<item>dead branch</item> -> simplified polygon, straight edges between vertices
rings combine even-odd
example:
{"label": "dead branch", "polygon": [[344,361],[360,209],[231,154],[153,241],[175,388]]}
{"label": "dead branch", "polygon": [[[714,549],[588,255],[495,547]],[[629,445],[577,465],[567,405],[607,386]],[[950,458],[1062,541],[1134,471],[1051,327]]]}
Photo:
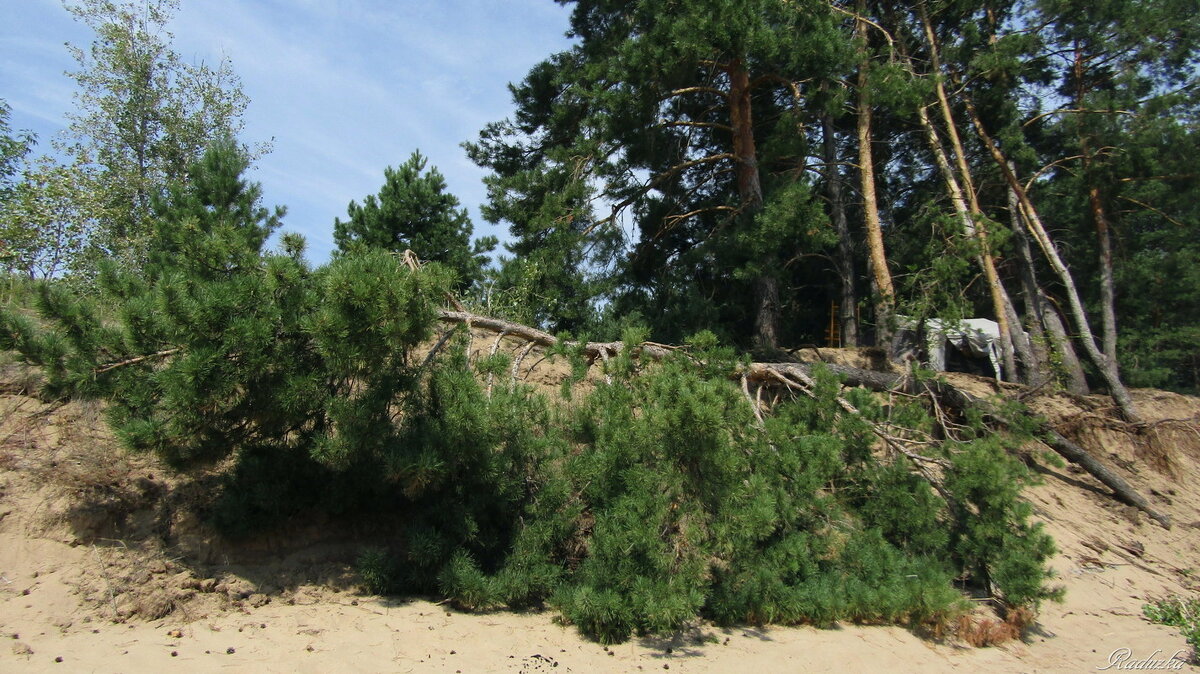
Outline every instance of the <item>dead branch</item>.
{"label": "dead branch", "polygon": [[[507,331],[500,331],[493,344],[489,353],[489,358],[494,357],[497,352],[503,338],[508,334]],[[489,372],[486,389],[486,394],[489,399],[491,398],[492,394],[494,379],[494,372]]]}
{"label": "dead branch", "polygon": [[1061,114],[1118,114],[1132,116],[1137,116],[1137,113],[1127,110],[1108,110],[1086,109],[1056,109],[1038,115],[1025,122],[1022,126],[1026,127],[1046,117]]}
{"label": "dead branch", "polygon": [[[760,401],[750,395],[748,383],[748,378],[743,374],[741,378],[741,387],[743,394],[751,408],[757,421],[756,425],[763,430],[765,422],[761,412]],[[761,394],[761,386],[756,390]]]}
{"label": "dead branch", "polygon": [[182,348],[174,348],[163,350],[150,354],[135,357],[116,362],[103,365],[93,369],[93,374],[100,374],[126,366],[135,364],[157,358],[162,358],[170,356],[180,352]]}
{"label": "dead branch", "polygon": [[[1060,434],[1045,421],[1035,428],[1045,443],[1067,460],[1080,466],[1113,491],[1116,498],[1141,510],[1165,528],[1170,528],[1170,517],[1153,509],[1131,485],[1089,453]],[[799,363],[761,363],[752,363],[731,375],[738,378],[745,376],[748,381],[781,383],[788,389],[811,395],[814,391],[813,364]],[[859,386],[878,392],[899,391],[911,394],[923,394],[922,385],[906,375],[874,371],[834,364],[821,364],[849,386]],[[501,320],[455,311],[441,310],[439,318],[447,322],[464,322],[496,332],[502,331],[529,343],[517,361],[521,360],[534,345],[550,348],[559,344],[558,338],[538,329]],[[1015,426],[992,405],[944,381],[929,384],[928,392],[949,408],[960,411],[975,409],[982,411],[987,419],[1002,427]],[[949,466],[944,459],[924,456],[907,448],[911,441],[895,436],[872,422],[872,429],[885,443],[912,461],[917,466],[928,465]],[[602,357],[601,353],[612,356],[626,348],[622,342],[566,342],[568,346],[580,348],[591,361]],[[638,355],[658,361],[668,356],[671,350],[656,344],[645,342],[635,347]],[[848,413],[858,415],[860,411],[839,395],[837,404]]]}
{"label": "dead branch", "polygon": [[1141,201],[1122,195],[1117,198],[1119,198],[1151,211],[1157,214],[1178,227],[1187,227],[1186,224],[1170,216],[1160,209]]}
{"label": "dead branch", "polygon": [[623,200],[612,207],[610,215],[593,223],[582,232],[582,236],[587,236],[597,228],[615,221],[618,214],[641,198],[647,193],[671,177],[687,169],[704,164],[738,159],[733,153],[721,153],[683,162],[667,169],[641,187],[636,194]]}
{"label": "dead branch", "polygon": [[511,379],[510,388],[514,388],[518,380],[518,376],[521,363],[535,345],[533,342],[529,342],[519,354],[513,363],[511,373]]}
{"label": "dead branch", "polygon": [[694,93],[708,93],[725,98],[729,94],[725,91],[714,87],[698,86],[693,86],[671,90],[663,99]]}
{"label": "dead branch", "polygon": [[711,122],[694,121],[686,120],[676,120],[672,121],[663,121],[659,123],[659,127],[678,127],[701,128],[710,128],[730,132],[734,131],[729,125]]}
{"label": "dead branch", "polygon": [[444,332],[435,344],[429,351],[423,361],[420,369],[426,369],[433,360],[453,334],[456,328],[451,327]]}

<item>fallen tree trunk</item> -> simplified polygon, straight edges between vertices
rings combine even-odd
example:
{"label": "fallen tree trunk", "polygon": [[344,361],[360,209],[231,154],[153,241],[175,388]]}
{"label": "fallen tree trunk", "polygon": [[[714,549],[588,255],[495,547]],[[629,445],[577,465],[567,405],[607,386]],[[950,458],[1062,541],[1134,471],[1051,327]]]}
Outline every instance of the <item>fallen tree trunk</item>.
{"label": "fallen tree trunk", "polygon": [[[1144,512],[1152,519],[1167,529],[1171,528],[1170,517],[1151,508],[1147,500],[1124,479],[1106,466],[1085,449],[1072,442],[1053,428],[1048,422],[1041,421],[1036,429],[1040,439],[1066,460],[1079,466],[1113,491],[1117,499]],[[827,364],[827,368],[840,376],[846,384],[863,387],[875,391],[888,391],[897,390],[912,394],[919,393],[914,379],[898,375]],[[972,408],[982,411],[988,419],[1003,427],[1009,427],[1013,424],[994,409],[993,405],[943,381],[931,384],[934,393],[950,407],[961,412]],[[785,369],[808,370],[811,366],[797,364],[755,363],[751,367],[766,370]]]}
{"label": "fallen tree trunk", "polygon": [[[1061,435],[1046,422],[1041,422],[1036,429],[1042,440],[1066,460],[1078,465],[1110,489],[1118,500],[1138,508],[1165,528],[1171,528],[1170,518],[1154,509],[1127,481],[1105,466],[1089,452]],[[441,310],[439,317],[443,322],[465,324],[518,339],[545,348],[557,347],[561,341],[555,336],[532,327],[462,311]],[[835,364],[821,364],[851,386],[858,386],[879,392],[897,391],[912,394],[922,393],[921,385],[911,377]],[[795,388],[787,382],[811,382],[816,364],[804,363],[774,363],[754,362],[744,370],[731,373],[732,377],[739,379],[743,376],[760,383],[779,384]],[[928,383],[932,393],[947,406],[960,412],[972,409],[980,410],[987,419],[1002,427],[1013,426],[990,403],[944,381]],[[624,342],[565,342],[569,346],[580,347],[589,360],[606,360],[625,349]],[[640,355],[656,360],[667,357],[674,349],[667,346],[648,342],[635,346]],[[924,457],[916,456],[894,445],[895,438],[881,434],[880,438],[915,461],[931,461]],[[839,398],[843,408],[852,413],[858,412]]]}

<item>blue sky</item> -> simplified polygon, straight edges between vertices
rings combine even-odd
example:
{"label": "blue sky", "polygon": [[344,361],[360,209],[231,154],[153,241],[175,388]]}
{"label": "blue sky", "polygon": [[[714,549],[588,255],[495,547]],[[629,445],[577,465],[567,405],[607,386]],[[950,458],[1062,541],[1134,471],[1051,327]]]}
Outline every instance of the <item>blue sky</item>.
{"label": "blue sky", "polygon": [[[176,51],[186,60],[216,64],[223,55],[229,57],[251,102],[245,117],[244,142],[274,139],[274,151],[259,160],[252,177],[263,184],[266,204],[288,206],[284,229],[307,236],[311,261],[323,263],[332,248],[333,218],[345,216],[347,203],[379,191],[385,166],[401,164],[417,148],[445,175],[449,189],[469,208],[477,235],[506,233],[479,217],[478,204],[484,200],[483,171],[468,160],[459,143],[474,139],[484,124],[510,116],[513,108],[506,84],[522,79],[532,65],[567,46],[568,11],[550,0],[185,0],[170,27]],[[58,0],[0,0],[0,96],[12,107],[11,128],[36,132],[40,140],[36,152],[51,152],[50,141],[65,125],[65,114],[73,109],[74,82],[63,73],[76,67],[64,43],[87,46],[93,38],[87,27],[73,20]]]}

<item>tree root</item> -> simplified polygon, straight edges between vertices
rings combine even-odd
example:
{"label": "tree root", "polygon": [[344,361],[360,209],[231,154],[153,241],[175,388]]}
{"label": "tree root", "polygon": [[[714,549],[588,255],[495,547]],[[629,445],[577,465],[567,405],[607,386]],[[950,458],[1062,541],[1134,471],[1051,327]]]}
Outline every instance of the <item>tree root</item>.
{"label": "tree root", "polygon": [[[831,364],[821,364],[851,386],[860,386],[876,392],[901,392],[913,395],[928,393],[946,407],[961,412],[972,409],[982,412],[986,419],[1002,427],[1014,426],[993,405],[943,381],[923,384],[908,376]],[[1127,482],[1087,451],[1067,438],[1043,421],[1034,428],[1043,441],[1062,457],[1084,469],[1112,491],[1117,499],[1139,509],[1164,528],[1171,529],[1170,517],[1157,511]],[[813,365],[801,363],[769,363],[755,362],[731,374],[732,378],[742,381],[743,390],[750,404],[755,407],[756,417],[760,414],[757,401],[749,397],[748,382],[781,384],[787,388],[813,395]],[[443,322],[464,323],[528,342],[518,361],[526,356],[533,345],[549,348],[560,344],[558,337],[532,327],[461,311],[441,310],[439,317]],[[908,458],[922,475],[938,488],[937,480],[929,470],[931,466],[945,467],[945,460],[921,455],[911,448],[913,441],[890,433],[879,424],[872,422],[872,430],[887,446]],[[598,359],[606,361],[626,348],[623,342],[567,342],[569,346],[580,348],[590,361]],[[663,359],[676,349],[651,342],[634,346],[639,356],[655,360]],[[838,403],[849,414],[859,414],[852,404],[839,396]]]}

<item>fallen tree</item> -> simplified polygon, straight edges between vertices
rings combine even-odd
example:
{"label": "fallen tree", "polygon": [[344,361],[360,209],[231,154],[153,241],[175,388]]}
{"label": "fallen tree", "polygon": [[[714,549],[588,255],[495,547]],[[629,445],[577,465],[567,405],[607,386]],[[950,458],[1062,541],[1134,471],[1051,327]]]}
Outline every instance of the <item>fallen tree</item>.
{"label": "fallen tree", "polygon": [[[877,392],[901,392],[913,395],[929,392],[944,405],[960,413],[975,409],[1001,428],[1013,427],[1013,422],[997,409],[993,402],[975,396],[943,380],[924,382],[909,376],[821,362],[848,386],[859,386]],[[1085,449],[1065,437],[1044,420],[1037,420],[1035,428],[1040,440],[1068,461],[1080,467],[1110,489],[1117,499],[1140,510],[1165,528],[1172,528],[1169,516],[1152,508],[1147,500],[1125,480]],[[545,348],[560,347],[560,340],[553,335],[532,327],[462,311],[443,310],[438,314],[441,321],[484,329]],[[753,362],[740,371],[731,372],[730,376],[769,385],[777,385],[807,393],[811,391],[814,364]],[[568,345],[580,349],[590,362],[606,361],[620,353],[627,345],[618,342],[569,342]],[[660,360],[675,351],[676,347],[644,341],[636,346],[639,356]],[[876,434],[894,449],[901,449],[904,441],[876,428]],[[920,456],[906,451],[906,455],[920,464]],[[850,404],[842,400],[844,410],[855,412]],[[519,366],[521,355],[514,364],[514,374]]]}

